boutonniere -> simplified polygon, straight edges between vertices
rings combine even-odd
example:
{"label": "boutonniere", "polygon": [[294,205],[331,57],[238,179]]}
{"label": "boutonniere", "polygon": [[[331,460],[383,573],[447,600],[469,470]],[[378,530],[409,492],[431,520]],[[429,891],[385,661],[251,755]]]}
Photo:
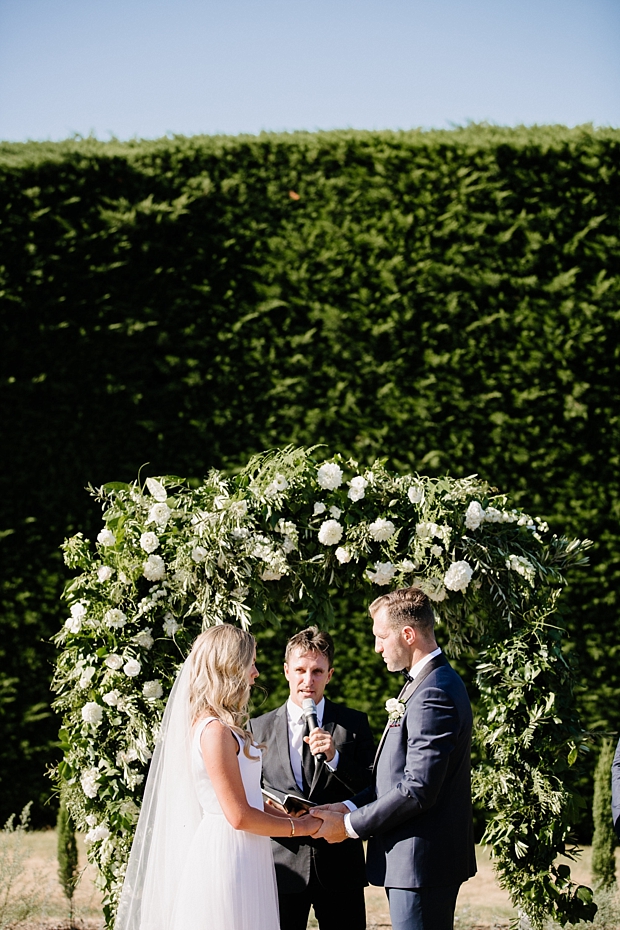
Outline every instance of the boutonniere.
{"label": "boutonniere", "polygon": [[385,706],[388,716],[389,723],[392,725],[399,723],[404,714],[407,706],[396,698],[391,698],[386,702]]}

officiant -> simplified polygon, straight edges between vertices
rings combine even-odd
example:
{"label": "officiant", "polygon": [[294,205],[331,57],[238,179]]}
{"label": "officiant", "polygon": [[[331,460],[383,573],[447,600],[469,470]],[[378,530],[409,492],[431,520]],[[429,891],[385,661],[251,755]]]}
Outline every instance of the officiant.
{"label": "officiant", "polygon": [[[263,787],[277,796],[289,794],[301,796],[317,804],[334,803],[349,798],[370,784],[375,746],[366,714],[326,699],[323,694],[334,672],[334,645],[332,636],[314,626],[298,633],[289,640],[285,652],[284,673],[289,685],[289,699],[281,707],[250,721],[250,728],[257,742],[266,746],[263,755]],[[272,838],[278,890],[281,930],[306,930],[310,907],[314,908],[320,930],[366,930],[364,890],[366,883],[364,853],[361,841],[352,839],[337,845],[330,845],[320,838]],[[318,728],[311,730],[302,706],[309,698],[315,702]]]}

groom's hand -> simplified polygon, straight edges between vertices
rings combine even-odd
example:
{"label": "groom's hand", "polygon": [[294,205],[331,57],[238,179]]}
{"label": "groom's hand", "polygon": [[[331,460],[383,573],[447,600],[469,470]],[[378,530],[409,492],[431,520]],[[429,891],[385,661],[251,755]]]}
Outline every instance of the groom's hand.
{"label": "groom's hand", "polygon": [[343,803],[334,803],[328,804],[318,805],[311,810],[316,811],[322,810],[335,812],[345,814],[349,812],[349,808]]}
{"label": "groom's hand", "polygon": [[333,844],[341,842],[349,838],[344,825],[344,815],[340,812],[315,808],[313,808],[313,816],[321,819],[323,823],[319,830],[314,834],[315,838],[323,838],[329,843]]}
{"label": "groom's hand", "polygon": [[332,761],[336,753],[336,749],[331,734],[327,731],[320,728],[316,728],[306,737],[304,737],[304,741],[308,743],[313,756],[319,753],[324,753],[328,763]]}

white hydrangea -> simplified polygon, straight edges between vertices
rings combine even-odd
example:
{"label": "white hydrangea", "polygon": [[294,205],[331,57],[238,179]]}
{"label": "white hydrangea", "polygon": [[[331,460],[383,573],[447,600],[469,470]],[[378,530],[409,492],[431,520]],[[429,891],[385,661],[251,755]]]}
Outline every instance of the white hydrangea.
{"label": "white hydrangea", "polygon": [[108,528],[104,528],[97,534],[97,540],[102,546],[107,547],[114,546],[116,542],[115,534]]}
{"label": "white hydrangea", "polygon": [[464,591],[468,586],[471,580],[474,571],[467,561],[460,560],[452,563],[448,569],[444,577],[444,583],[446,588],[452,591]]}
{"label": "white hydrangea", "polygon": [[114,689],[102,695],[102,700],[111,707],[115,707],[118,703],[121,696],[119,690]]}
{"label": "white hydrangea", "polygon": [[324,545],[328,546],[335,545],[340,542],[343,534],[343,526],[336,520],[330,519],[323,522],[319,530],[318,539]]}
{"label": "white hydrangea", "polygon": [[126,616],[124,612],[117,608],[110,608],[104,616],[104,623],[111,629],[122,629],[126,623]]}
{"label": "white hydrangea", "polygon": [[100,583],[104,583],[110,580],[113,574],[113,569],[109,566],[103,565],[98,568],[97,573],[97,578]]}
{"label": "white hydrangea", "polygon": [[338,562],[342,564],[346,564],[350,562],[352,557],[351,552],[347,549],[343,547],[338,547],[335,551],[335,555]]}
{"label": "white hydrangea", "polygon": [[109,838],[111,834],[109,829],[104,823],[95,826],[86,833],[84,840],[86,846],[90,846],[95,843]]}
{"label": "white hydrangea", "polygon": [[143,574],[146,579],[150,581],[160,581],[165,575],[165,565],[164,561],[160,556],[151,554],[143,566]]}
{"label": "white hydrangea", "polygon": [[123,668],[123,671],[126,676],[131,678],[135,677],[140,674],[141,670],[141,663],[137,660],[132,658],[128,659]]}
{"label": "white hydrangea", "polygon": [[350,500],[354,502],[361,500],[365,497],[365,490],[368,485],[368,481],[362,476],[355,476],[349,483],[349,490],[347,495]]}
{"label": "white hydrangea", "polygon": [[146,478],[146,485],[150,493],[157,502],[165,502],[167,499],[167,493],[163,485],[155,478]]}
{"label": "white hydrangea", "polygon": [[96,798],[99,788],[98,780],[99,776],[99,769],[92,767],[83,771],[80,778],[81,787],[86,797],[91,798]]}
{"label": "white hydrangea", "polygon": [[143,686],[143,695],[148,700],[157,700],[161,698],[163,694],[163,690],[159,678],[154,680],[145,682]]}
{"label": "white hydrangea", "polygon": [[110,669],[114,671],[118,671],[122,667],[124,660],[120,655],[113,653],[105,657],[104,664]]}
{"label": "white hydrangea", "polygon": [[163,627],[165,634],[172,637],[180,629],[180,625],[171,613],[167,613],[164,617],[163,622]]}
{"label": "white hydrangea", "polygon": [[485,519],[485,511],[481,504],[476,500],[470,502],[465,513],[465,525],[468,530],[476,530]]}
{"label": "white hydrangea", "polygon": [[322,515],[326,510],[326,505],[322,502],[315,502],[313,512],[313,516]]}
{"label": "white hydrangea", "polygon": [[389,584],[393,578],[397,570],[397,568],[390,561],[384,563],[378,562],[374,563],[374,572],[367,568],[367,576],[372,582],[378,585],[384,586]]}
{"label": "white hydrangea", "polygon": [[484,513],[484,521],[491,523],[497,523],[502,522],[502,512],[494,507],[488,507]]}
{"label": "white hydrangea", "polygon": [[536,574],[536,570],[533,564],[526,558],[522,556],[518,556],[513,554],[506,559],[506,566],[508,569],[516,572],[526,579],[533,586]]}
{"label": "white hydrangea", "polygon": [[374,540],[380,542],[386,541],[394,535],[396,527],[392,521],[382,518],[378,518],[374,522],[369,525],[369,533]]}
{"label": "white hydrangea", "polygon": [[335,463],[325,463],[318,468],[317,475],[317,481],[320,487],[325,490],[334,490],[341,486],[343,479],[343,473],[341,468]]}
{"label": "white hydrangea", "polygon": [[154,523],[161,528],[165,527],[171,515],[172,511],[166,503],[157,503],[150,508],[147,523]]}
{"label": "white hydrangea", "polygon": [[103,716],[103,709],[97,702],[88,702],[81,708],[81,715],[84,722],[97,726],[101,723]]}
{"label": "white hydrangea", "polygon": [[202,562],[206,557],[209,551],[204,547],[199,545],[192,548],[191,556],[192,560],[198,563]]}
{"label": "white hydrangea", "polygon": [[276,570],[270,568],[266,568],[261,574],[261,579],[265,581],[278,581],[282,577],[282,573]]}
{"label": "white hydrangea", "polygon": [[140,547],[147,553],[152,553],[159,547],[160,543],[158,536],[153,532],[149,531],[142,534],[140,538]]}
{"label": "white hydrangea", "polygon": [[137,633],[134,638],[134,642],[142,648],[149,650],[151,649],[154,643],[154,640],[151,634],[151,628],[145,628],[145,629]]}
{"label": "white hydrangea", "polygon": [[422,485],[412,485],[408,488],[407,495],[409,499],[412,504],[416,505],[422,502],[424,498],[424,491]]}
{"label": "white hydrangea", "polygon": [[342,510],[333,504],[329,509],[330,514],[333,519],[339,520],[342,514]]}

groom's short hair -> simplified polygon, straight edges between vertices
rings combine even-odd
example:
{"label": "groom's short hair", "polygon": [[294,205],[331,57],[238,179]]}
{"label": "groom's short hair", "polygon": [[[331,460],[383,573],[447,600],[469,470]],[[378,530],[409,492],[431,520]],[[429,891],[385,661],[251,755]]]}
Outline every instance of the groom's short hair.
{"label": "groom's short hair", "polygon": [[406,626],[417,628],[424,633],[432,633],[434,629],[435,619],[434,613],[428,596],[418,587],[411,587],[403,589],[397,589],[379,597],[370,604],[369,611],[372,618],[381,609],[386,609],[389,622],[393,629],[400,631]]}
{"label": "groom's short hair", "polygon": [[288,640],[285,653],[285,661],[288,665],[291,654],[298,649],[301,653],[311,652],[317,652],[327,657],[329,669],[333,667],[334,651],[334,643],[331,635],[315,626],[312,626],[297,633]]}

